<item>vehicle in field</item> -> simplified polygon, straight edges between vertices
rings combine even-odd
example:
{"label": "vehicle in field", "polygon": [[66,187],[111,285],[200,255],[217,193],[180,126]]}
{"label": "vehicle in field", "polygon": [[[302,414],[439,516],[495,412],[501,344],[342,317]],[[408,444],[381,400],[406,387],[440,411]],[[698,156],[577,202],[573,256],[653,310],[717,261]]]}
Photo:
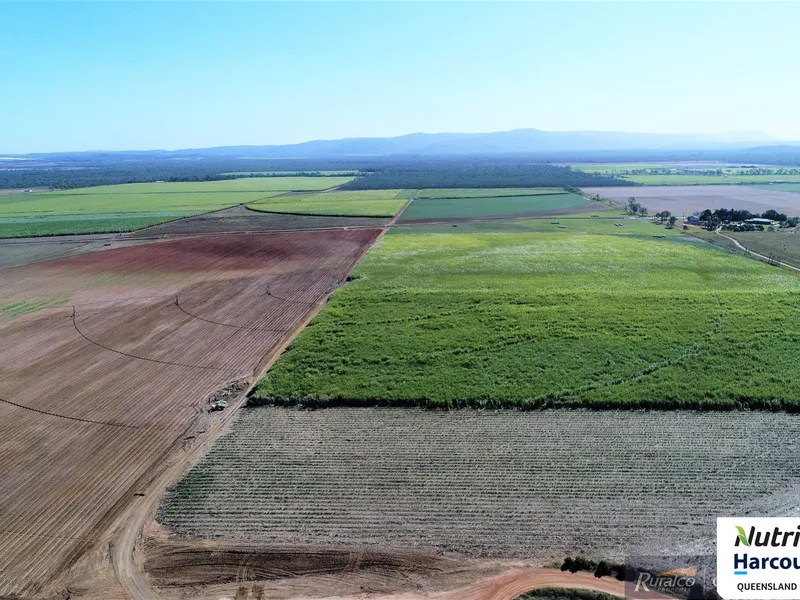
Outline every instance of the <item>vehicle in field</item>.
{"label": "vehicle in field", "polygon": [[228,401],[224,400],[219,400],[214,402],[209,410],[209,412],[221,411],[228,407]]}

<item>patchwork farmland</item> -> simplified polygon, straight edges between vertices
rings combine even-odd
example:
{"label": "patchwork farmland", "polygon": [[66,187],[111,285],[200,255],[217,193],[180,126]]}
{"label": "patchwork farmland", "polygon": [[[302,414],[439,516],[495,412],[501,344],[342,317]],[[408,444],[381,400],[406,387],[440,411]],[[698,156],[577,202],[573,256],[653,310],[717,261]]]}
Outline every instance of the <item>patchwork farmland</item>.
{"label": "patchwork farmland", "polygon": [[124,184],[83,188],[54,192],[18,193],[0,198],[0,238],[73,234],[112,233],[132,231],[178,219],[290,194],[313,194],[318,191],[338,186],[351,181],[353,177],[253,177],[215,181]]}
{"label": "patchwork farmland", "polygon": [[[624,219],[614,207],[556,188],[331,190],[340,177],[272,177],[197,183],[120,185],[24,196],[45,213],[19,213],[8,196],[0,227],[40,221],[55,232],[91,221],[141,219],[136,233],[5,241],[0,296],[0,385],[5,447],[0,498],[0,595],[44,595],[84,586],[98,597],[173,598],[287,598],[383,592],[449,590],[447,598],[511,598],[534,587],[585,582],[582,578],[538,568],[578,553],[608,560],[632,551],[707,551],[714,510],[786,513],[799,484],[792,442],[765,458],[751,451],[757,437],[786,441],[796,437],[800,373],[790,326],[798,317],[798,275],[738,256],[649,221]],[[205,414],[211,398],[236,396],[255,383],[246,410]],[[256,379],[331,293],[331,299],[258,384]],[[147,523],[168,483],[171,487],[154,523]],[[731,492],[743,476],[750,504]],[[229,421],[233,429],[210,446]],[[623,201],[644,189],[627,187]],[[501,588],[513,595],[487,595]]]}

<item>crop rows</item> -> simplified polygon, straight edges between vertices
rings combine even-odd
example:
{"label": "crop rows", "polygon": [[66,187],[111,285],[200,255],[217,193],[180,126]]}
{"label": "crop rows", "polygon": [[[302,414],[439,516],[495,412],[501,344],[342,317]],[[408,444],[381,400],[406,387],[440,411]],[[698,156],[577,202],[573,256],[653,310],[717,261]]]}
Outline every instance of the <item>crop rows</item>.
{"label": "crop rows", "polygon": [[136,491],[135,482],[155,468],[198,417],[204,397],[233,379],[251,378],[263,359],[346,273],[376,234],[375,229],[311,234],[221,237],[143,245],[88,254],[31,266],[3,270],[2,304],[35,300],[41,294],[69,298],[66,306],[36,311],[5,324],[0,334],[5,342],[0,349],[0,528],[0,596],[15,594],[34,595],[94,544],[123,501]]}
{"label": "crop rows", "polygon": [[700,413],[551,411],[535,412],[461,410],[448,412],[401,409],[342,409],[314,411],[261,407],[248,409],[206,457],[171,491],[158,519],[178,535],[276,544],[311,544],[400,548],[413,547],[476,556],[559,559],[570,552],[610,557],[710,550],[714,542],[715,517],[722,514],[797,514],[791,499],[800,487],[800,465],[796,463],[800,417],[769,413]]}
{"label": "crop rows", "polygon": [[[263,403],[317,406],[445,406],[499,407],[584,406],[603,408],[800,409],[800,365],[792,325],[800,316],[798,275],[722,251],[646,223],[625,222],[621,228],[606,220],[570,219],[561,231],[548,222],[528,228],[542,233],[443,233],[417,229],[388,234],[358,267],[353,284],[339,292],[260,383],[253,401]],[[666,239],[653,239],[651,231],[666,231]]]}
{"label": "crop rows", "polygon": [[[400,220],[408,222],[418,222],[428,220],[506,217],[564,212],[570,210],[574,212],[591,204],[588,200],[576,194],[559,193],[523,195],[504,195],[492,196],[488,194],[484,196],[477,196],[470,194],[463,197],[456,197],[451,195],[434,197],[430,199],[417,198],[404,212]],[[603,205],[595,205],[594,210],[603,209]]]}

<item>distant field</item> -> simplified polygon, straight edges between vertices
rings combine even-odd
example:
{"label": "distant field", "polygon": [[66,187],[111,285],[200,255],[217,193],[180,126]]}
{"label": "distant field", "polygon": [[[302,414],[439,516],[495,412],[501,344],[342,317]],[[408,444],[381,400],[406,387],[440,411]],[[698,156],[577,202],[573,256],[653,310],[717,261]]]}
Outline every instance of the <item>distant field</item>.
{"label": "distant field", "polygon": [[102,215],[112,213],[191,212],[203,212],[218,209],[245,202],[252,202],[278,192],[217,192],[195,193],[118,193],[114,192],[91,194],[76,194],[69,192],[60,192],[7,198],[0,202],[0,217],[9,216],[27,216]]}
{"label": "distant field", "polygon": [[800,182],[800,175],[744,175],[740,176],[732,175],[716,176],[671,174],[669,175],[637,175],[623,176],[623,179],[640,184],[661,186],[666,185],[722,185],[768,183],[777,181],[790,182]]}
{"label": "distant field", "polygon": [[177,214],[169,213],[159,215],[134,213],[122,216],[118,215],[75,215],[60,217],[0,217],[0,238],[28,237],[62,235],[128,232],[177,219],[197,213],[190,212]]}
{"label": "distant field", "polygon": [[605,220],[585,224],[595,232],[584,233],[571,219],[566,228],[532,235],[527,232],[485,233],[427,232],[425,227],[388,233],[357,267],[354,281],[336,292],[326,307],[257,386],[253,402],[318,405],[526,406],[659,407],[709,408],[758,407],[800,408],[800,360],[789,324],[800,318],[800,305],[794,300],[800,289],[799,276],[725,251],[646,222],[621,221],[621,228]]}
{"label": "distant field", "polygon": [[575,169],[590,173],[596,173],[611,174],[633,170],[646,169],[657,169],[670,168],[672,164],[664,163],[570,163],[569,166]]}
{"label": "distant field", "polygon": [[306,214],[314,215],[349,216],[393,216],[406,204],[407,200],[399,196],[402,190],[371,190],[367,191],[338,191],[304,195],[289,195],[271,198],[248,205],[251,209],[270,212]]}
{"label": "distant field", "polygon": [[782,191],[796,193],[800,193],[800,183],[777,183],[764,186],[758,186],[765,190],[774,191]]}
{"label": "distant field", "polygon": [[401,217],[400,221],[409,221],[447,219],[463,219],[489,217],[503,217],[524,216],[540,213],[558,212],[588,206],[593,204],[583,197],[576,194],[558,193],[551,194],[492,196],[478,197],[474,196],[453,198],[445,197],[414,200]]}
{"label": "distant field", "polygon": [[476,188],[448,189],[429,189],[419,190],[416,195],[417,198],[428,199],[471,198],[482,197],[526,196],[562,194],[568,194],[565,190],[558,188]]}
{"label": "distant field", "polygon": [[219,174],[226,176],[245,176],[250,177],[254,176],[275,177],[280,177],[296,175],[301,176],[307,174],[314,176],[346,176],[351,178],[358,175],[359,171],[337,170],[326,170],[324,171],[262,171],[230,172]]}
{"label": "distant field", "polygon": [[769,186],[765,188],[760,186],[723,185],[708,185],[704,186],[671,186],[584,188],[583,192],[592,195],[598,194],[624,205],[631,196],[648,208],[650,213],[667,210],[678,216],[687,215],[706,209],[729,208],[744,209],[759,214],[771,209],[778,210],[791,216],[800,215],[800,195]]}
{"label": "distant field", "polygon": [[[800,482],[795,440],[800,436],[800,416],[767,412],[714,413],[641,411],[434,411],[382,408],[349,408],[308,411],[265,407],[243,410],[231,428],[168,495],[156,518],[178,536],[270,544],[392,549],[411,548],[471,556],[560,562],[567,554],[619,560],[630,554],[651,555],[714,552],[716,515],[721,514],[776,515],[797,514],[796,495]],[[451,360],[470,361],[470,355],[456,354]]]}
{"label": "distant field", "polygon": [[298,191],[319,191],[351,181],[353,177],[249,177],[245,178],[214,181],[192,182],[169,182],[124,184],[109,186],[100,186],[74,189],[58,193],[68,193],[73,195],[86,194],[109,194],[182,193],[231,192],[275,192]]}
{"label": "distant field", "polygon": [[353,178],[325,177],[268,177],[202,182],[155,183],[126,184],[83,188],[66,191],[16,195],[0,198],[0,217],[7,215],[64,215],[122,213],[165,211],[189,211],[202,212],[255,201],[279,195],[288,191],[312,191],[324,189],[348,181]]}

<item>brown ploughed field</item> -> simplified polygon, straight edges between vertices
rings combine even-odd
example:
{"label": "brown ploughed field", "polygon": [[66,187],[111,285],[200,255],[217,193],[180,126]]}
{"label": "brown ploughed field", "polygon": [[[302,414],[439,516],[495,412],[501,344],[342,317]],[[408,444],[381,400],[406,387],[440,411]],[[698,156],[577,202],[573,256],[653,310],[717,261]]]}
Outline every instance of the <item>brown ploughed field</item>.
{"label": "brown ploughed field", "polygon": [[107,542],[103,537],[111,523],[204,418],[208,420],[206,397],[235,380],[251,381],[263,369],[265,358],[282,344],[335,286],[340,285],[361,255],[380,234],[379,228],[286,234],[248,234],[172,240],[90,253],[20,267],[0,269],[0,305],[15,309],[0,311],[0,518],[0,597],[52,595],[72,583],[70,568],[93,547]]}
{"label": "brown ploughed field", "polygon": [[779,190],[770,190],[754,186],[742,185],[698,185],[694,186],[651,186],[583,188],[583,192],[592,195],[598,194],[603,198],[607,198],[624,205],[632,196],[640,203],[648,208],[650,213],[668,210],[677,216],[687,215],[707,209],[732,208],[748,210],[754,213],[761,213],[772,209],[792,215],[798,214],[800,210],[800,194]]}

